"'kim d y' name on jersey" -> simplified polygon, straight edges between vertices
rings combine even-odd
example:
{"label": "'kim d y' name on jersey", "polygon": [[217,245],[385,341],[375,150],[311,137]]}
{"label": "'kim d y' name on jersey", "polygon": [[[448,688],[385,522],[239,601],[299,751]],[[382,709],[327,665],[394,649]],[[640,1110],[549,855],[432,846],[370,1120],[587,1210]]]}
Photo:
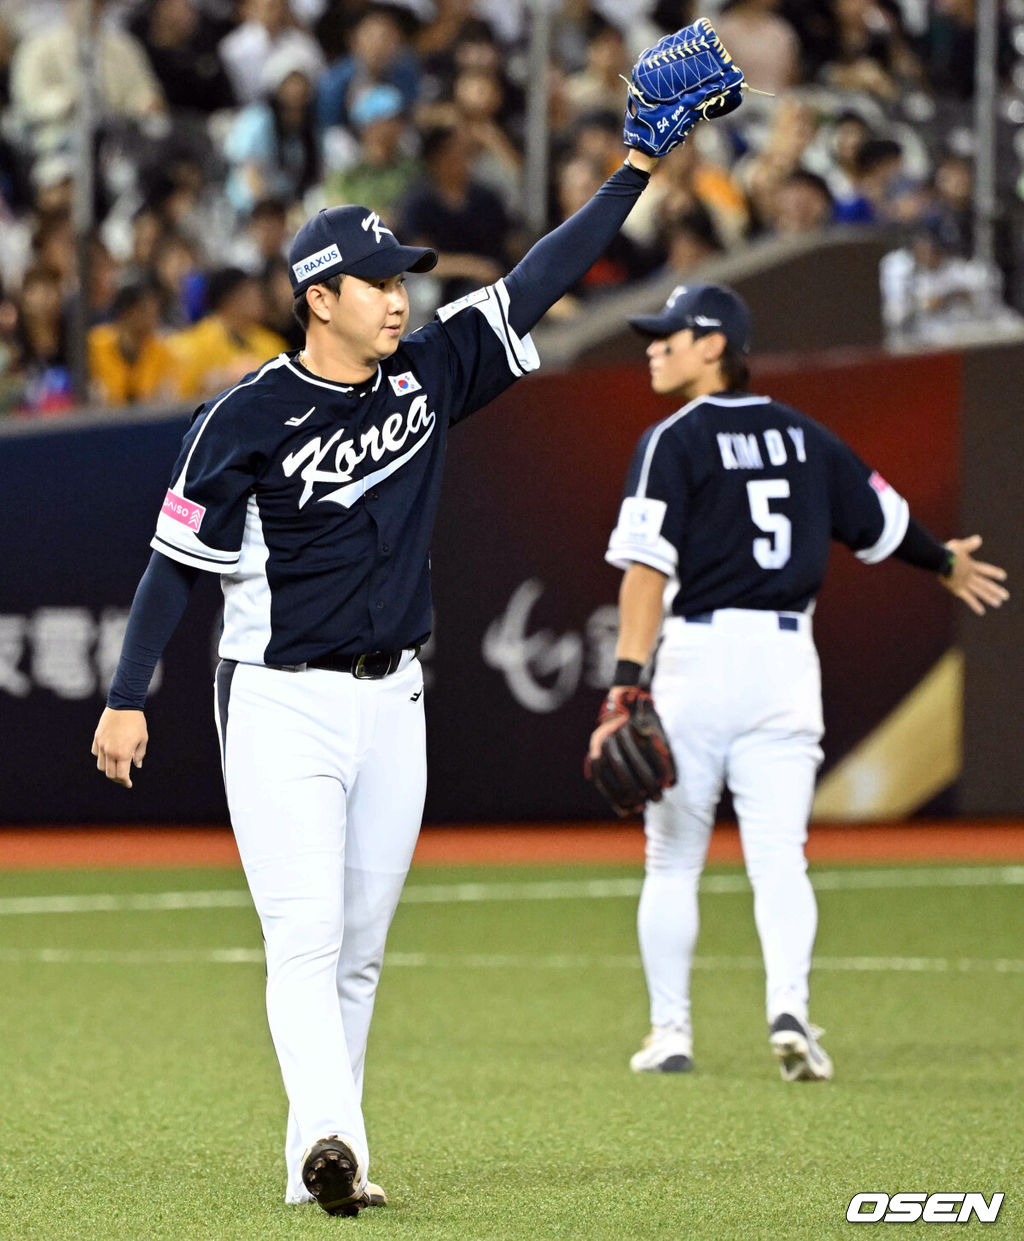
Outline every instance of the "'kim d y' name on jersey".
{"label": "'kim d y' name on jersey", "polygon": [[225,603],[221,658],[293,667],[330,653],[350,654],[407,648],[427,640],[431,625],[429,549],[438,504],[448,428],[495,397],[518,377],[540,365],[531,337],[519,338],[508,324],[508,293],[501,281],[439,310],[436,319],[405,338],[366,384],[351,386],[320,379],[298,365],[294,354],[282,354],[199,410],[183,442],[151,546],[182,563],[221,574]]}
{"label": "'kim d y' name on jersey", "polygon": [[727,608],[804,611],[820,590],[832,539],[845,543],[866,563],[880,562],[899,546],[908,528],[908,503],[836,436],[809,417],[766,397],[737,392],[700,397],[644,432],[631,464],[620,512],[605,559],[623,570],[638,561],[679,580],[671,611],[682,617]]}

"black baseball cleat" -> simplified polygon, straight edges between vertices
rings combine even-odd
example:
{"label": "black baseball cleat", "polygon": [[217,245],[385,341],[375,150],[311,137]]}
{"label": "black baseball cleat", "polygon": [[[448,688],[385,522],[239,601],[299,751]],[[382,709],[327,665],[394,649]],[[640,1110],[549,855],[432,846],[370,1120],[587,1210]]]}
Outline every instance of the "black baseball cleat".
{"label": "black baseball cleat", "polygon": [[774,1020],[770,1029],[770,1046],[779,1063],[781,1077],[787,1081],[803,1081],[830,1080],[833,1075],[833,1062],[816,1040],[825,1032],[788,1013],[782,1013]]}
{"label": "black baseball cleat", "polygon": [[348,1144],[334,1134],[311,1144],[305,1154],[302,1167],[302,1181],[317,1203],[327,1214],[338,1216],[354,1216],[367,1206],[385,1204],[374,1203],[368,1190],[356,1190],[359,1173],[357,1158]]}

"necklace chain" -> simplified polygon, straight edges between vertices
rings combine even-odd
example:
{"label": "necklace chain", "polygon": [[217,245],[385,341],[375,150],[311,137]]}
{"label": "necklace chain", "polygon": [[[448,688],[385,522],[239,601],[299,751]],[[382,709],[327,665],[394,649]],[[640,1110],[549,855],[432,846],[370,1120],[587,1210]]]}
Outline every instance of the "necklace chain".
{"label": "necklace chain", "polygon": [[304,348],[298,355],[298,359],[303,366],[314,375],[320,378],[326,378],[322,373],[316,370],[310,363],[308,354]]}

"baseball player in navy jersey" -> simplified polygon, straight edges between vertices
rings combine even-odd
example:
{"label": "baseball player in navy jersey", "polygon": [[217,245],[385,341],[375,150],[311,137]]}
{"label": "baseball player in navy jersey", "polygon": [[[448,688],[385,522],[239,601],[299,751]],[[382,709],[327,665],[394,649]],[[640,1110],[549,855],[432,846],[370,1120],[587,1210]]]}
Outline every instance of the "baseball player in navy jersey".
{"label": "baseball player in navy jersey", "polygon": [[383,1191],[368,1181],[369,1152],[361,1105],[365,1051],[385,941],[416,843],[426,788],[423,683],[417,652],[431,632],[429,554],[449,429],[539,364],[528,330],[601,256],[646,184],[656,159],[632,150],[625,163],[572,219],[538,242],[507,277],[441,309],[432,322],[407,336],[406,273],[432,269],[436,252],[402,245],[371,209],[348,205],[322,211],[301,227],[289,251],[296,312],[307,333],[303,350],[282,354],[199,408],[184,439],[152,542],[153,554],[133,603],[119,666],[92,745],[100,771],[127,788],[146,751],[145,699],[152,672],[202,571],[219,574],[225,599],[216,683],[216,715],[230,817],[267,948],[267,1015],[290,1107],[286,1138],[287,1202],[317,1201],[330,1214],[349,1214],[384,1201]]}
{"label": "baseball player in navy jersey", "polygon": [[[650,1001],[651,1034],[630,1061],[633,1071],[687,1071],[693,1067],[689,980],[698,931],[697,891],[723,783],[733,796],[764,962],[770,1045],[785,1081],[829,1079],[834,1067],[808,1020],[809,976],[817,915],[804,852],[823,729],[819,666],[810,622],[833,538],[870,566],[892,555],[933,574],[977,614],[1006,600],[1005,571],[973,559],[979,536],[940,543],[910,515],[907,502],[840,439],[806,415],[748,390],[749,311],[733,290],[714,285],[677,286],[659,314],[629,320],[635,330],[650,340],[647,350],[652,390],[683,401],[676,411],[647,430],[639,441],[605,559],[625,572],[621,587],[615,686],[636,686],[660,633],[651,691],[675,760],[677,782],[645,809],[646,865],[638,916],[639,941]],[[599,756],[600,728],[590,742],[591,762]]]}

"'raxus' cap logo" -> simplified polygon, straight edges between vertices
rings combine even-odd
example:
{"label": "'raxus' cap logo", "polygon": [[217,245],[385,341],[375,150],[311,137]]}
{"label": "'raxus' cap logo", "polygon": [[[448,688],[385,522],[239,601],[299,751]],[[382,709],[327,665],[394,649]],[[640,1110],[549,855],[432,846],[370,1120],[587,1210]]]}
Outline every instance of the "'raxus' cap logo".
{"label": "'raxus' cap logo", "polygon": [[342,257],[336,243],[292,265],[292,269],[297,281],[300,282],[326,267],[341,263]]}

